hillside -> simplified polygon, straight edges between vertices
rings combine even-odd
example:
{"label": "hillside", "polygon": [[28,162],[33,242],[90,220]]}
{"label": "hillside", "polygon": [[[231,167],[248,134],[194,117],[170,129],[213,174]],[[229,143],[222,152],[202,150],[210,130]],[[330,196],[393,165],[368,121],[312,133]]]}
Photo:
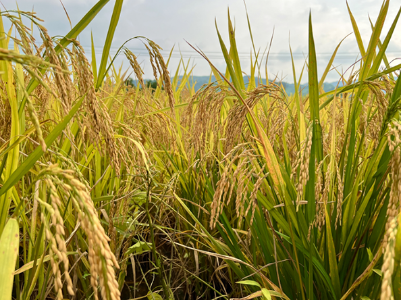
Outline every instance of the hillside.
{"label": "hillside", "polygon": [[[188,80],[191,84],[195,83],[195,90],[197,91],[202,85],[210,83],[209,82],[210,76],[193,76]],[[283,82],[281,83],[285,90],[288,95],[290,95],[294,94],[295,90],[294,83]],[[325,82],[324,85],[324,91],[328,92],[334,90],[338,82]],[[301,84],[300,89],[301,90],[303,95],[307,95],[309,92],[308,82],[307,83]],[[244,76],[243,78],[246,85],[248,84],[249,80],[248,76]],[[132,80],[135,85],[137,84],[137,80]],[[211,81],[215,81],[215,77],[213,75]],[[266,84],[266,79],[263,79],[263,84]],[[339,87],[343,86],[343,85],[340,81]],[[178,80],[181,81],[182,77],[181,75]],[[255,84],[257,84],[257,82],[255,79]],[[173,77],[171,80],[173,81]]]}

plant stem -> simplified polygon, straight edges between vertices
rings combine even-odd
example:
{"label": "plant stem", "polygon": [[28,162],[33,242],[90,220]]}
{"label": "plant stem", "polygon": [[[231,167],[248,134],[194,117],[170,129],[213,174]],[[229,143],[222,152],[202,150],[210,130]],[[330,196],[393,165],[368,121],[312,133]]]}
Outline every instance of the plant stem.
{"label": "plant stem", "polygon": [[147,171],[147,195],[145,204],[145,208],[148,220],[150,230],[151,240],[151,244],[152,254],[154,258],[157,269],[158,274],[161,281],[164,294],[166,299],[168,299],[169,295],[169,290],[163,276],[163,265],[160,258],[158,256],[156,250],[153,225],[149,210],[150,194],[152,179],[149,173],[149,171]]}

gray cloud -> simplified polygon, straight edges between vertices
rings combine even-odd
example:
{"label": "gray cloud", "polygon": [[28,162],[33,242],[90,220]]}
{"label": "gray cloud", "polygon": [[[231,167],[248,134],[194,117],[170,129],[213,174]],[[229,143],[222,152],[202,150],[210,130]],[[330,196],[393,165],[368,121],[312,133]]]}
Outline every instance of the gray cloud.
{"label": "gray cloud", "polygon": [[[210,69],[206,62],[202,59],[186,44],[185,40],[197,46],[209,55],[218,68],[225,70],[214,23],[216,18],[218,27],[226,43],[228,43],[227,24],[227,7],[229,7],[232,20],[235,24],[238,49],[240,53],[242,66],[245,72],[249,73],[250,67],[249,53],[252,49],[243,0],[205,0],[199,1],[177,0],[155,0],[151,1],[125,0],[122,12],[113,43],[113,52],[130,37],[141,35],[152,39],[165,50],[163,54],[167,54],[175,44],[175,52],[170,64],[170,70],[174,74],[179,61],[179,49],[181,50],[185,60],[191,59],[191,64],[196,64],[194,75],[210,75]],[[307,53],[308,41],[308,24],[309,10],[312,11],[313,27],[320,75],[322,73],[338,43],[348,34],[353,32],[345,1],[319,0],[278,0],[274,1],[248,0],[247,5],[256,48],[263,51],[269,43],[274,27],[275,31],[268,66],[269,74],[283,76],[288,81],[292,81],[292,72],[289,51],[290,40],[298,75],[300,73]],[[40,18],[45,20],[44,24],[52,35],[65,35],[69,30],[70,26],[60,2],[56,0],[19,0],[18,4],[21,10],[35,10]],[[93,32],[98,61],[100,60],[102,47],[106,36],[114,1],[110,1],[80,36],[80,41],[89,55],[90,53],[90,33]],[[370,1],[350,0],[349,5],[357,21],[366,48],[369,41],[371,30],[368,15],[375,22],[381,5],[381,1]],[[352,34],[343,43],[334,64],[345,69],[357,59],[358,48],[355,38]],[[97,1],[64,0],[63,2],[74,26]],[[146,77],[151,77],[152,72],[142,45],[139,41],[132,41],[127,46],[139,54],[145,70]],[[389,47],[389,60],[401,56],[401,30],[398,26]],[[391,3],[383,35],[387,32],[399,8],[395,3]],[[2,0],[7,9],[15,9],[17,4],[12,0]],[[339,77],[332,71],[327,80],[334,80]],[[117,65],[123,62],[122,57],[116,60]],[[308,79],[305,73],[303,83]]]}

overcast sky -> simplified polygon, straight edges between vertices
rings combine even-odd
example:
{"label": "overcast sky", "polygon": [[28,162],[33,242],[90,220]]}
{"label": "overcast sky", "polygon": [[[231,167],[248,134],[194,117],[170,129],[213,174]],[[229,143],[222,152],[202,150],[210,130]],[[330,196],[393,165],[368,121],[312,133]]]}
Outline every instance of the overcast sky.
{"label": "overcast sky", "polygon": [[[232,20],[235,22],[237,43],[243,71],[250,74],[250,59],[251,43],[243,0],[125,0],[112,47],[114,52],[128,39],[135,36],[145,36],[158,44],[164,49],[163,54],[167,55],[175,44],[175,51],[169,69],[173,76],[179,62],[180,50],[186,62],[191,59],[190,66],[195,65],[193,75],[210,75],[210,68],[206,62],[186,44],[185,40],[198,47],[207,54],[218,68],[224,71],[225,67],[215,27],[215,18],[224,40],[228,45],[227,22],[227,8],[229,7]],[[292,82],[292,72],[289,48],[290,43],[294,55],[297,73],[300,73],[307,53],[308,41],[308,17],[311,9],[318,62],[319,77],[325,68],[332,53],[339,42],[348,34],[353,32],[345,1],[331,0],[247,0],[247,6],[256,47],[263,51],[269,43],[275,27],[274,36],[268,63],[269,78],[277,76],[288,82]],[[44,24],[52,36],[65,35],[71,27],[59,0],[17,0],[20,10],[34,10],[40,18],[44,19]],[[99,62],[114,4],[111,0],[81,34],[79,40],[90,58],[90,33],[93,32],[96,54]],[[375,22],[382,3],[382,0],[348,0],[349,6],[358,24],[366,49],[371,32],[369,17]],[[346,69],[357,59],[358,49],[354,35],[350,35],[341,45],[338,56],[334,63],[340,72]],[[63,0],[64,5],[74,26],[97,1],[93,0]],[[145,72],[145,78],[152,78],[151,67],[141,42],[133,41],[126,45],[139,57]],[[388,59],[401,58],[401,23],[396,29],[388,49]],[[382,36],[383,40],[400,6],[401,1],[391,0],[390,5]],[[16,2],[12,0],[0,0],[7,9],[16,9]],[[326,81],[333,81],[339,78],[333,70]],[[117,60],[118,65],[125,60],[121,57]],[[308,81],[306,73],[302,82]],[[124,67],[128,67],[128,63],[124,62]],[[9,25],[5,22],[6,30]]]}

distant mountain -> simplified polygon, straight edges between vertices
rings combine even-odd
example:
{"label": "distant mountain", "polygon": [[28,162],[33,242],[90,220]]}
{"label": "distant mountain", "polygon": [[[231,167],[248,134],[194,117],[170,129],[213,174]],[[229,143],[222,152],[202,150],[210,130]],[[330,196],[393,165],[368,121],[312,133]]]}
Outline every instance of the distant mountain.
{"label": "distant mountain", "polygon": [[[210,76],[191,76],[189,80],[191,84],[195,83],[195,90],[197,91],[202,85],[210,83],[209,82],[209,80]],[[290,95],[294,94],[295,90],[294,84],[292,83],[283,82],[281,83],[285,90],[288,95]],[[325,82],[323,86],[325,92],[328,92],[334,90],[337,84],[337,82]],[[301,84],[300,89],[301,90],[303,95],[307,95],[309,92],[308,82],[304,84]],[[246,86],[248,85],[249,79],[248,77],[244,76],[244,81]],[[215,77],[213,75],[211,79],[213,83],[215,81],[216,81]],[[262,79],[263,84],[266,84],[266,79]],[[133,80],[132,82],[136,85],[137,84],[137,80]],[[179,76],[179,81],[181,81],[183,76]],[[340,82],[339,87],[343,86]],[[257,82],[255,79],[255,84],[257,84]],[[147,80],[145,79],[145,81],[149,81]]]}
{"label": "distant mountain", "polygon": [[[195,85],[195,90],[197,90],[204,84],[208,84],[209,82],[209,76],[193,76],[190,78],[190,82],[196,82]],[[291,95],[295,93],[295,88],[293,83],[282,82],[282,84],[285,90],[288,95]],[[323,87],[326,93],[327,92],[334,90],[337,84],[337,82],[325,82]],[[309,92],[308,82],[304,84],[301,84],[300,89],[301,90],[303,95],[307,95]],[[249,78],[244,76],[244,81],[246,86],[248,85],[249,79]],[[266,79],[263,79],[263,84],[266,84]],[[214,76],[212,76],[212,81],[216,80]],[[182,76],[180,76],[179,80],[181,80]],[[342,83],[340,83],[340,88],[342,85]],[[257,84],[256,80],[255,79],[255,84]]]}

